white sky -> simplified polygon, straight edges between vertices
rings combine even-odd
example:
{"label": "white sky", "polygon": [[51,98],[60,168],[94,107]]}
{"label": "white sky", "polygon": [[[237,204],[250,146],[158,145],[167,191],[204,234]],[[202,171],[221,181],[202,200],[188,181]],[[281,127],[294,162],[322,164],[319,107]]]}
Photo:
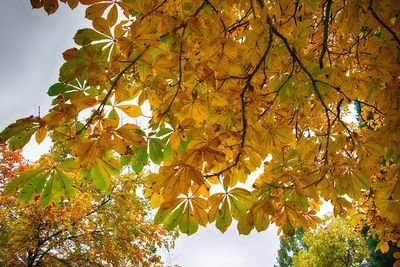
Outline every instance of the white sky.
{"label": "white sky", "polygon": [[[53,15],[47,16],[43,10],[31,10],[29,0],[2,0],[0,12],[0,83],[0,128],[2,129],[19,118],[38,114],[38,106],[40,106],[42,115],[48,110],[51,99],[46,95],[47,89],[58,80],[58,69],[63,64],[62,52],[74,45],[72,39],[76,31],[89,25],[84,18],[84,10],[80,9],[72,12],[64,5]],[[260,233],[254,231],[248,236],[239,235],[235,226],[231,226],[226,233],[222,234],[212,224],[205,228],[200,228],[197,233],[189,237],[182,235],[176,242],[176,248],[164,257],[167,262],[185,267],[218,267],[264,267],[273,266],[276,261],[277,251],[279,247],[279,239],[276,235],[276,228],[271,225],[267,231]],[[40,147],[32,141],[24,151],[24,155],[33,160],[37,158],[48,149],[49,144],[45,142]]]}

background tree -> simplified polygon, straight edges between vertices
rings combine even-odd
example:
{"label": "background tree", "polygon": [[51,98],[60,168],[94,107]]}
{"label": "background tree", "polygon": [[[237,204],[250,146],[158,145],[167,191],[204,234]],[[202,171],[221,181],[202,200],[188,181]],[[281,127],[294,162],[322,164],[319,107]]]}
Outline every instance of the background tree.
{"label": "background tree", "polygon": [[[388,253],[382,253],[378,247],[379,241],[379,237],[371,235],[369,229],[364,228],[361,232],[359,237],[362,237],[365,241],[365,246],[368,248],[370,257],[369,260],[365,259],[366,266],[374,267],[387,266],[391,266],[395,263],[394,254],[398,249],[393,243],[389,243],[390,247]],[[278,250],[277,265],[281,267],[288,266],[293,266],[293,257],[299,253],[299,251],[309,251],[303,239],[305,234],[309,237],[310,233],[306,234],[303,229],[296,229],[295,234],[291,237],[286,238],[282,237],[280,239],[280,249]],[[337,222],[344,225],[342,226],[353,231],[357,234],[358,232],[347,220],[341,220]],[[329,221],[325,223],[325,225],[320,227],[327,227],[324,229],[328,229],[327,224],[329,224]],[[317,233],[314,237],[318,237]],[[331,242],[328,239],[327,243]],[[329,231],[333,231],[330,228]],[[344,236],[347,233],[343,233]]]}
{"label": "background tree", "polygon": [[395,262],[394,254],[400,249],[396,246],[396,245],[391,242],[389,242],[389,249],[386,253],[382,253],[378,246],[379,242],[379,237],[366,234],[370,233],[366,230],[368,229],[363,229],[362,234],[365,239],[366,237],[366,241],[368,248],[370,252],[371,258],[368,266],[374,267],[385,266],[393,266]]}
{"label": "background tree", "polygon": [[281,235],[280,240],[280,247],[278,251],[277,263],[279,267],[289,267],[293,266],[293,256],[297,254],[300,250],[304,250],[306,249],[305,245],[302,241],[303,235],[304,237],[305,232],[302,228],[298,228],[297,230],[296,228],[294,235],[290,237],[283,238]]}
{"label": "background tree", "polygon": [[[132,179],[132,175],[118,175],[112,190],[105,195],[101,194],[87,185],[74,189],[79,192],[67,200],[63,199],[57,205],[53,204],[43,207],[39,205],[39,198],[36,194],[27,205],[13,195],[1,195],[0,202],[0,265],[12,266],[153,266],[161,260],[156,251],[162,247],[168,248],[173,244],[174,236],[168,233],[159,226],[154,225],[148,218],[148,204],[135,193],[142,181]],[[2,164],[1,179],[12,180],[16,170],[22,168],[33,168],[22,161],[21,154],[14,152],[9,152],[2,147]],[[44,156],[36,165],[42,165],[47,164],[49,158]],[[1,185],[0,192],[4,189]]]}
{"label": "background tree", "polygon": [[330,217],[329,219],[325,219],[324,224],[320,225],[314,232],[306,233],[301,239],[304,244],[305,249],[299,250],[298,253],[293,256],[293,266],[339,266],[369,266],[370,258],[369,251],[365,240],[359,233],[355,232],[347,222],[343,219]]}
{"label": "background tree", "polygon": [[[282,0],[270,1],[214,0],[176,1],[62,0],[72,8],[80,4],[87,5],[86,15],[94,27],[79,30],[74,37],[77,47],[69,49],[62,55],[66,61],[60,69],[59,82],[49,88],[48,94],[53,97],[53,107],[43,118],[27,117],[7,127],[0,135],[0,139],[14,149],[24,146],[34,134],[39,143],[48,135],[56,143],[64,146],[79,175],[53,190],[50,184],[58,178],[44,179],[39,175],[14,180],[13,188],[29,199],[33,191],[40,193],[40,201],[44,206],[57,201],[59,193],[68,195],[70,184],[78,184],[83,177],[105,192],[111,189],[116,175],[124,165],[130,165],[139,173],[149,161],[160,165],[159,173],[148,176],[146,194],[158,210],[155,220],[170,229],[178,226],[183,233],[192,234],[200,227],[213,222],[223,232],[237,219],[240,233],[265,230],[272,221],[284,234],[292,235],[295,228],[313,229],[320,221],[316,214],[322,201],[329,201],[334,207],[334,214],[344,216],[357,213],[376,214],[363,220],[379,232],[381,251],[386,252],[389,242],[400,244],[400,212],[400,145],[398,135],[400,127],[399,58],[400,2],[396,0],[381,1],[367,0],[334,1]],[[344,119],[354,100],[371,116],[380,118],[380,125],[358,129],[357,125]],[[33,7],[45,9],[49,14],[55,12],[59,4],[58,0],[31,0]],[[250,190],[242,187],[252,172],[263,165],[264,170]],[[56,159],[52,167],[64,173],[65,159]],[[148,118],[148,123],[139,123],[135,118]]]}

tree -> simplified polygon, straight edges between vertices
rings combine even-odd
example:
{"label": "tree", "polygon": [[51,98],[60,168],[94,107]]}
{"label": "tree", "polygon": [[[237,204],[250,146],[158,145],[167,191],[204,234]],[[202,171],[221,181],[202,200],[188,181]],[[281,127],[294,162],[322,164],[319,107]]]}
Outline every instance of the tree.
{"label": "tree", "polygon": [[399,249],[396,245],[391,242],[389,242],[389,250],[383,254],[381,250],[378,249],[379,239],[380,238],[375,236],[371,236],[367,237],[365,234],[369,232],[363,229],[362,234],[364,238],[366,238],[367,245],[371,256],[371,259],[368,266],[374,267],[385,266],[393,266],[395,262],[394,255]]}
{"label": "tree", "polygon": [[[155,225],[147,219],[148,206],[135,192],[140,181],[132,180],[131,175],[120,175],[111,191],[105,195],[97,193],[89,187],[83,190],[85,186],[79,189],[78,193],[68,199],[61,200],[57,205],[52,204],[42,208],[38,202],[39,198],[36,194],[29,204],[25,204],[19,199],[14,196],[0,196],[0,266],[153,266],[161,260],[157,253],[157,249],[164,246],[168,248],[173,244],[174,236],[166,232],[162,227]],[[17,168],[22,167],[32,169],[32,167],[23,163],[21,156],[14,152],[14,157],[9,157],[9,152],[2,147],[2,165],[13,166],[2,169],[1,178],[7,179],[13,176]],[[43,157],[37,164],[42,165],[49,159]],[[4,191],[2,185],[0,191]]]}
{"label": "tree", "polygon": [[[72,8],[80,4],[87,5],[86,16],[94,27],[79,30],[74,37],[77,48],[68,49],[63,55],[66,61],[60,68],[59,82],[49,87],[48,94],[53,97],[53,107],[45,117],[26,117],[7,127],[0,135],[1,140],[13,149],[23,147],[34,134],[39,143],[47,136],[67,150],[69,160],[73,160],[79,173],[105,192],[111,188],[118,170],[125,164],[140,172],[149,160],[161,166],[157,174],[149,175],[146,194],[155,208],[159,207],[155,220],[170,229],[178,226],[183,233],[192,234],[199,228],[213,222],[223,232],[236,219],[240,233],[247,234],[254,228],[258,231],[266,230],[270,222],[274,223],[286,234],[293,234],[295,228],[313,229],[321,220],[315,215],[322,201],[331,201],[336,215],[344,215],[362,211],[371,215],[369,222],[379,231],[391,230],[385,234],[380,234],[382,251],[391,242],[400,242],[400,189],[400,145],[398,135],[400,127],[399,59],[399,1],[351,0],[347,1],[319,0],[227,0],[223,1],[203,0],[188,1],[156,0],[149,1],[111,0],[61,0]],[[373,117],[379,117],[381,123],[375,127],[358,128],[356,124],[344,119],[354,101]],[[57,201],[57,193],[67,193],[69,187],[62,185],[47,198],[43,198],[46,182],[35,188],[47,204]],[[55,0],[31,0],[34,8],[43,8],[50,14],[56,11],[59,2]],[[264,167],[264,171],[249,190],[241,186],[258,167]],[[18,179],[17,186],[23,193],[30,190],[28,180]],[[62,169],[63,159],[54,162]],[[80,180],[71,179],[72,185]]]}
{"label": "tree", "polygon": [[[301,228],[297,229],[293,236],[288,238],[280,237],[280,248],[278,251],[277,266],[282,267],[288,267],[293,266],[293,257],[298,255],[301,250],[301,255],[297,259],[297,264],[301,264],[304,260],[307,264],[307,259],[315,257],[319,259],[315,262],[308,261],[309,264],[315,264],[322,261],[324,265],[332,264],[326,259],[322,258],[318,246],[323,246],[322,250],[329,248],[335,249],[337,238],[338,237],[346,242],[350,241],[348,234],[351,233],[351,238],[356,238],[362,246],[369,250],[369,258],[364,259],[362,262],[365,266],[375,267],[382,266],[391,266],[395,263],[394,254],[399,249],[392,243],[390,243],[390,250],[385,254],[380,251],[378,246],[380,238],[367,234],[370,233],[369,229],[365,228],[360,233],[351,225],[349,220],[336,219],[332,217],[328,217],[325,221],[323,225],[319,227],[316,232],[306,233]],[[326,240],[326,236],[321,234],[321,230],[334,238]],[[336,249],[338,249],[344,258],[345,252],[345,248],[341,247]],[[309,249],[305,243],[305,239],[312,240],[312,242],[307,242],[313,247]],[[318,254],[313,256],[308,255],[308,253],[312,254],[318,251]],[[330,225],[333,219],[336,225]],[[316,239],[321,239],[317,244]],[[347,229],[342,233],[342,229]],[[365,248],[361,250],[365,252]]]}
{"label": "tree", "polygon": [[278,251],[278,253],[277,262],[279,267],[292,267],[293,265],[293,256],[297,254],[300,250],[304,250],[306,248],[304,243],[302,241],[303,235],[304,237],[305,231],[301,228],[299,228],[295,230],[295,234],[293,236],[285,238],[281,236],[280,239],[280,247]]}
{"label": "tree", "polygon": [[369,266],[370,256],[366,241],[359,233],[353,231],[350,225],[343,219],[335,218],[327,218],[323,225],[319,226],[314,232],[305,234],[301,239],[304,244],[306,249],[300,250],[293,257],[293,266],[322,266]]}

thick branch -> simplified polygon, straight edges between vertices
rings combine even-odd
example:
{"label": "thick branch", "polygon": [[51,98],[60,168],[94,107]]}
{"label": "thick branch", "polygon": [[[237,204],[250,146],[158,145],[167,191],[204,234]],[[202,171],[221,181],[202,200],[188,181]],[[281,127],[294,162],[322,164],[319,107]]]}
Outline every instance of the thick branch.
{"label": "thick branch", "polygon": [[319,59],[319,65],[322,70],[323,66],[323,61],[326,51],[327,53],[328,47],[328,43],[327,45],[328,40],[329,28],[330,17],[331,10],[332,0],[328,0],[324,15],[324,31],[323,42],[323,46]]}

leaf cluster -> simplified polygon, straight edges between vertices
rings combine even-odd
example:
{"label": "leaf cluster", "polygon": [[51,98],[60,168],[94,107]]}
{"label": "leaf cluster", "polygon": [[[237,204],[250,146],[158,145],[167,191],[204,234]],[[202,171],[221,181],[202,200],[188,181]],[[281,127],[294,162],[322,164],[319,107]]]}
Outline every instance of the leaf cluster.
{"label": "leaf cluster", "polygon": [[[46,135],[65,149],[80,179],[73,179],[72,184],[82,180],[90,181],[105,192],[113,186],[115,176],[122,167],[129,164],[138,174],[151,162],[161,167],[146,182],[146,194],[154,208],[159,208],[156,220],[171,229],[177,226],[185,233],[192,234],[201,226],[213,223],[224,232],[234,219],[238,221],[239,233],[247,234],[254,229],[261,232],[274,222],[285,235],[292,235],[295,228],[314,229],[320,221],[316,215],[323,200],[333,204],[335,215],[344,216],[362,211],[371,217],[363,221],[374,227],[381,233],[382,249],[388,241],[399,242],[400,209],[399,204],[400,130],[399,55],[399,1],[354,1],[278,0],[274,1],[210,0],[183,1],[155,0],[150,1],[68,0],[71,9],[79,3],[87,6],[86,15],[94,27],[79,30],[74,38],[77,47],[65,51],[58,82],[49,89],[49,95],[54,97],[52,109],[42,118],[31,117],[20,120],[6,128],[0,135],[0,139],[14,149],[23,146],[34,133],[39,143]],[[33,0],[32,5],[52,13],[58,5],[57,1]],[[367,126],[361,127],[348,119],[353,104],[364,109],[355,120]],[[47,187],[38,182],[34,189],[44,197]],[[258,169],[263,170],[253,184],[249,176]],[[21,182],[15,189],[22,191],[33,185]],[[68,194],[67,186],[60,185],[53,191]],[[58,168],[63,168],[63,161],[56,160]]]}

